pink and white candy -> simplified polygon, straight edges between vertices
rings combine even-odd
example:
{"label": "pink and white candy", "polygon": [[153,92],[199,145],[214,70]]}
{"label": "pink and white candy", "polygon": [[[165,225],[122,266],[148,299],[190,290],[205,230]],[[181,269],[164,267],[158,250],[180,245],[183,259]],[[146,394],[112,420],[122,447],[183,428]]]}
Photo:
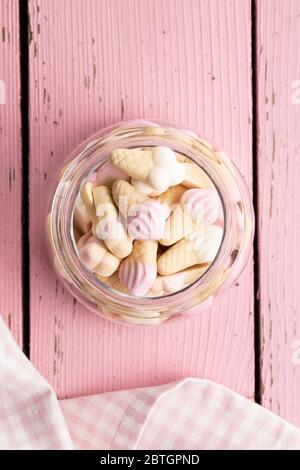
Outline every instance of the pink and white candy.
{"label": "pink and white candy", "polygon": [[127,258],[122,261],[119,271],[119,278],[122,285],[128,289],[133,295],[142,296],[146,294],[155,280],[157,273],[157,252],[158,244],[156,241],[146,240],[135,240],[132,252]]}
{"label": "pink and white candy", "polygon": [[224,231],[220,226],[214,225],[208,225],[206,226],[202,226],[196,231],[187,236],[187,239],[190,245],[190,249],[200,253],[199,263],[209,263],[213,261],[219,250],[223,237]]}
{"label": "pink and white candy", "polygon": [[157,274],[157,270],[156,266],[152,263],[146,263],[129,258],[124,260],[121,264],[119,271],[119,277],[120,281],[130,292],[132,294],[136,296],[142,296],[146,294],[151,286],[155,280]]}
{"label": "pink and white candy", "polygon": [[90,270],[97,274],[101,276],[107,277],[114,273],[117,269],[119,265],[120,260],[108,251],[104,243],[96,238],[93,236],[83,241],[77,245],[79,250],[79,256],[84,265]]}
{"label": "pink and white candy", "polygon": [[170,213],[169,207],[167,205],[154,200],[148,200],[143,203],[132,206],[129,211],[128,220],[128,233],[133,239],[142,240],[158,240],[162,238],[164,231],[165,221],[168,217]]}
{"label": "pink and white candy", "polygon": [[185,283],[185,277],[184,272],[180,272],[175,274],[167,276],[157,276],[148,293],[149,296],[160,296],[178,291],[184,287]]}
{"label": "pink and white candy", "polygon": [[201,224],[209,225],[214,223],[218,219],[220,212],[221,208],[221,204],[218,192],[214,189],[200,188],[196,188],[187,190],[182,196],[180,201],[186,210],[195,220]]}

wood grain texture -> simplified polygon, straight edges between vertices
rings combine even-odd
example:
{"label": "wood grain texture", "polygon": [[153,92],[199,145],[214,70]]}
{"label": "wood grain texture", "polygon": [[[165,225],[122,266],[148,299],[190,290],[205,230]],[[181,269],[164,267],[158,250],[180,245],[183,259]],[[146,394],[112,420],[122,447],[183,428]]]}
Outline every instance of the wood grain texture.
{"label": "wood grain texture", "polygon": [[277,413],[300,426],[300,321],[299,317],[300,301],[300,234],[299,227],[300,213],[299,190],[300,166],[300,82],[295,82],[300,80],[300,2],[296,0],[259,0],[257,7],[257,20],[258,99],[259,121],[259,203],[260,207],[259,220],[260,256],[261,265],[260,280],[261,326],[262,343],[261,348],[262,378],[262,404]]}
{"label": "wood grain texture", "polygon": [[122,119],[141,117],[159,118],[171,122],[180,122],[197,129],[210,140],[215,141],[229,152],[251,186],[252,174],[251,28],[250,1],[182,0],[112,0],[91,1],[30,0],[29,7],[32,38],[30,45],[30,131],[31,227],[31,357],[34,363],[54,387],[60,397],[162,383],[185,376],[207,377],[225,384],[249,397],[253,397],[254,387],[253,312],[253,283],[251,261],[239,282],[215,302],[212,311],[190,319],[181,319],[171,325],[165,324],[158,328],[136,328],[117,325],[101,319],[86,311],[71,298],[51,271],[43,239],[42,227],[49,182],[68,153],[83,139],[98,129]]}
{"label": "wood grain texture", "polygon": [[0,72],[0,154],[1,158],[0,179],[0,290],[0,313],[4,318],[20,346],[22,341],[21,251],[21,151],[20,96],[19,37],[19,17],[17,0],[0,0],[0,55],[1,59]]}

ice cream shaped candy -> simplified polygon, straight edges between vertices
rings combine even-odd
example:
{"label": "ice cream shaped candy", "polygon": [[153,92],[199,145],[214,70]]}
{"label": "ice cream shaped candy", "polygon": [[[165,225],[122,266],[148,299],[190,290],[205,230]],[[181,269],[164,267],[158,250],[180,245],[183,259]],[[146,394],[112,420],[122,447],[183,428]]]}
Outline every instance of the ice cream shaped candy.
{"label": "ice cream shaped candy", "polygon": [[188,237],[184,238],[173,245],[159,257],[157,262],[158,270],[158,274],[167,275],[173,274],[197,264],[209,263],[213,261],[219,250],[223,236],[223,232],[222,228],[216,225],[201,226],[197,231],[191,233]]}
{"label": "ice cream shaped candy", "polygon": [[181,197],[186,190],[187,192],[187,188],[180,184],[179,185],[173,186],[163,193],[155,198],[157,200],[163,204],[165,204],[169,206],[171,209],[173,205],[179,203]]}
{"label": "ice cream shaped candy", "polygon": [[128,289],[123,285],[121,283],[119,278],[119,274],[118,272],[114,272],[111,276],[107,277],[99,276],[99,279],[106,285],[110,287],[110,288],[125,294],[126,293],[127,294],[128,293]]}
{"label": "ice cream shaped candy", "polygon": [[152,153],[151,150],[145,150],[138,148],[134,149],[116,149],[112,151],[111,156],[111,162],[118,168],[129,176],[135,178],[139,180],[146,181],[149,173],[153,167]]}
{"label": "ice cream shaped candy", "polygon": [[81,199],[85,206],[90,218],[93,221],[95,219],[96,213],[93,196],[93,183],[90,181],[86,181],[82,186],[80,191],[80,195]]}
{"label": "ice cream shaped candy", "polygon": [[216,189],[210,188],[198,188],[196,189],[190,189],[185,192],[180,199],[180,203],[184,206],[185,210],[192,218],[197,220],[201,224],[210,225],[214,223],[218,218],[220,213],[221,206],[220,199],[218,193]]}
{"label": "ice cream shaped candy", "polygon": [[92,225],[92,221],[89,213],[86,206],[82,200],[80,194],[78,194],[78,195],[75,202],[74,209],[74,225],[81,234],[83,234],[89,231]]}
{"label": "ice cream shaped candy", "polygon": [[191,161],[187,161],[182,164],[184,168],[185,176],[182,184],[188,188],[213,188],[214,186],[211,180],[205,171],[197,165]]}
{"label": "ice cream shaped candy", "polygon": [[104,243],[96,238],[97,237],[91,236],[82,247],[80,244],[79,252],[79,256],[82,262],[86,267],[97,275],[106,277],[112,275],[117,269],[121,260],[108,251]]}
{"label": "ice cream shaped candy", "polygon": [[137,296],[141,296],[145,295],[155,280],[157,273],[157,263],[156,261],[158,244],[156,241],[136,240],[133,245],[133,249],[130,255],[121,263],[119,271],[119,276],[121,284],[128,289],[130,293]]}
{"label": "ice cream shaped candy", "polygon": [[128,217],[131,208],[146,201],[150,199],[131,185],[131,184],[123,180],[116,180],[113,184],[112,188],[112,192],[113,198],[122,216],[126,218]]}
{"label": "ice cream shaped candy", "polygon": [[158,146],[150,149],[117,149],[112,152],[111,157],[112,163],[127,174],[132,177],[132,184],[140,191],[147,195],[154,196],[163,193],[171,186],[179,184],[184,180],[185,174],[184,166],[181,162],[177,161],[175,152],[170,148],[162,146]]}
{"label": "ice cream shaped candy", "polygon": [[176,273],[174,274],[164,276],[158,274],[153,284],[149,290],[147,296],[155,297],[165,295],[176,292],[191,284],[203,275],[209,267],[209,263],[201,265],[198,265]]}
{"label": "ice cream shaped candy", "polygon": [[96,208],[96,214],[98,220],[95,231],[98,238],[104,242],[107,247],[113,254],[119,258],[124,258],[129,255],[132,249],[132,241],[127,234],[123,225],[119,218],[119,214],[112,197],[111,190],[105,186],[97,186],[93,188],[93,194],[94,204]]}
{"label": "ice cream shaped candy", "polygon": [[158,240],[163,236],[164,232],[165,221],[169,215],[169,210],[168,206],[155,200],[147,200],[142,203],[131,206],[128,216],[128,233],[133,239],[142,240]]}
{"label": "ice cream shaped candy", "polygon": [[220,210],[220,201],[217,191],[214,189],[197,188],[188,190],[183,193],[180,199],[179,204],[173,207],[173,211],[170,216],[165,225],[165,230],[164,235],[160,241],[161,245],[170,246],[196,230],[199,225],[209,225],[213,223],[217,220]]}
{"label": "ice cream shaped candy", "polygon": [[185,211],[183,205],[177,204],[173,209],[170,216],[166,222],[163,236],[160,240],[160,244],[166,246],[172,245],[186,236],[192,232],[196,229],[195,223],[189,213]]}
{"label": "ice cream shaped candy", "polygon": [[112,190],[114,200],[116,203],[120,212],[124,217],[127,222],[128,232],[131,238],[145,240],[158,240],[164,232],[165,221],[169,214],[168,206],[146,196],[139,191],[127,182],[123,180],[118,180],[114,182]]}

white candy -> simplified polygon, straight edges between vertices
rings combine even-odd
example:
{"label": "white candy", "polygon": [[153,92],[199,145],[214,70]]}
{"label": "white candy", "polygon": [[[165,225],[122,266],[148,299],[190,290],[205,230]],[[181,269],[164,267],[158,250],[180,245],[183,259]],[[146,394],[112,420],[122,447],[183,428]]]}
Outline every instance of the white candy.
{"label": "white candy", "polygon": [[185,171],[184,167],[181,163],[177,161],[175,152],[171,149],[167,147],[160,146],[153,148],[152,153],[154,168],[150,172],[148,176],[148,182],[151,187],[158,191],[163,190],[157,188],[164,188],[165,192],[169,186],[173,186],[179,184],[184,180],[185,176]]}
{"label": "white candy", "polygon": [[181,183],[184,180],[185,176],[185,169],[183,165],[182,165],[178,162],[176,162],[176,166],[175,164],[171,169],[169,173],[170,182],[170,186],[174,186]]}
{"label": "white candy", "polygon": [[131,184],[142,193],[147,196],[156,197],[168,190],[170,186],[175,186],[181,183],[185,178],[185,166],[177,160],[175,152],[168,147],[159,146],[152,149],[152,161],[153,165],[148,174],[146,181],[135,178],[132,178]]}
{"label": "white candy", "polygon": [[147,196],[148,196],[152,195],[153,191],[153,188],[148,184],[147,183],[137,179],[133,178],[132,177],[131,183],[135,188]]}
{"label": "white candy", "polygon": [[159,146],[154,148],[153,148],[152,152],[153,160],[154,165],[167,170],[167,171],[177,163],[176,158],[176,156],[173,150],[167,147]]}
{"label": "white candy", "polygon": [[193,250],[201,252],[201,263],[211,262],[217,254],[221,244],[223,236],[223,229],[216,225],[209,225],[198,228],[199,230],[189,235],[187,238],[192,244]]}
{"label": "white candy", "polygon": [[161,192],[165,192],[168,188],[170,184],[170,180],[169,175],[166,169],[156,166],[154,166],[150,171],[148,175],[148,179],[147,179],[150,186],[155,190]]}

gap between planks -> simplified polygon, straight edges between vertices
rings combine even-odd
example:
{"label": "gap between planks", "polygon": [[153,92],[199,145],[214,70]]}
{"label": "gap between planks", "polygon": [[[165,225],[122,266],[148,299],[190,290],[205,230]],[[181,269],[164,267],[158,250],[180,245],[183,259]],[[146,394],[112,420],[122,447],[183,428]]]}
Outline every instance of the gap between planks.
{"label": "gap between planks", "polygon": [[[253,196],[253,202],[255,217],[255,228],[258,227],[259,195],[259,185],[258,172],[259,168],[258,155],[258,119],[257,112],[258,108],[257,97],[257,90],[258,88],[257,77],[257,9],[256,0],[251,0],[251,22],[252,20],[251,31],[252,73],[252,104],[253,108],[252,117],[252,138],[253,166],[252,192]],[[260,302],[260,295],[259,291],[260,287],[259,243],[258,230],[255,230],[253,251],[255,252],[253,257],[254,265],[254,343],[255,365],[255,403],[262,404],[262,390],[261,367],[261,333]]]}
{"label": "gap between planks", "polygon": [[22,333],[23,337],[23,351],[29,359],[30,355],[30,291],[29,238],[29,32],[29,24],[28,5],[27,1],[19,0],[19,16],[20,22],[19,29],[20,51],[20,78],[21,98],[20,102],[21,124],[21,142],[22,146],[21,150],[22,170],[22,188],[21,193],[22,199],[21,204],[22,226],[22,301],[23,323]]}

